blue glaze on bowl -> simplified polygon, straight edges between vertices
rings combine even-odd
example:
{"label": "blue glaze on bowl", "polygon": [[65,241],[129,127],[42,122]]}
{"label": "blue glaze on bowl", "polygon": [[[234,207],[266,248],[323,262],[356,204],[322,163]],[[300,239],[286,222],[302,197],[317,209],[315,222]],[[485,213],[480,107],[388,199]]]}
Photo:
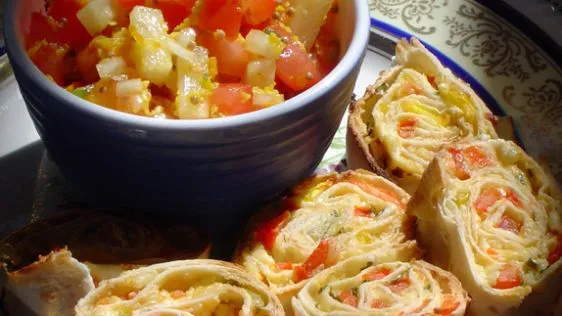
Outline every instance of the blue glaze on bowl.
{"label": "blue glaze on bowl", "polygon": [[33,9],[41,6],[44,2],[31,0],[8,0],[6,8],[6,42],[13,69],[30,114],[49,154],[70,183],[74,184],[92,200],[131,207],[188,209],[191,213],[227,212],[253,205],[279,194],[311,173],[318,164],[336,132],[350,98],[367,45],[370,21],[367,4],[364,0],[340,1],[341,18],[338,22],[345,53],[337,67],[319,83],[304,93],[280,105],[244,115],[210,120],[160,120],[122,113],[89,103],[67,92],[50,81],[34,66],[23,49],[21,25],[25,25]]}

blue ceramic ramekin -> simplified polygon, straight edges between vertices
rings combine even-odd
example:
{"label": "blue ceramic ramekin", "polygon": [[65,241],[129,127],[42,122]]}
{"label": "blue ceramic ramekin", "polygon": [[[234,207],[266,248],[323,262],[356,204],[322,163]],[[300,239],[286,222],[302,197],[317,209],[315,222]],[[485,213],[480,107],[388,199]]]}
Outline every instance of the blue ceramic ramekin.
{"label": "blue ceramic ramekin", "polygon": [[314,87],[285,103],[256,112],[232,117],[206,120],[161,120],[126,114],[92,104],[66,91],[47,79],[32,63],[25,52],[22,37],[33,10],[44,6],[44,0],[8,0],[5,9],[5,33],[7,48],[16,78],[30,114],[50,156],[70,183],[76,186],[92,200],[121,206],[171,209],[182,212],[211,214],[225,212],[259,203],[282,192],[311,173],[320,161],[339,125],[351,95],[367,46],[370,25],[367,1],[361,0],[339,1],[340,18],[338,27],[345,53],[336,68]]}

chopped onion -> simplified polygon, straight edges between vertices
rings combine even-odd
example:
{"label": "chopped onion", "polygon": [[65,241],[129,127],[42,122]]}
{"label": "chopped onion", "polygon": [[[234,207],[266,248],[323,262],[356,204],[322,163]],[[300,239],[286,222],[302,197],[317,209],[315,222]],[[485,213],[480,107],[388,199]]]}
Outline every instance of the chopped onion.
{"label": "chopped onion", "polygon": [[252,61],[247,65],[245,82],[254,86],[265,87],[272,84],[275,80],[276,64],[274,60],[270,59],[265,59],[261,60]]}
{"label": "chopped onion", "polygon": [[106,58],[101,60],[96,66],[98,73],[100,78],[109,78],[121,75],[125,73],[126,67],[126,63],[122,57],[112,57]]}
{"label": "chopped onion", "polygon": [[94,36],[102,31],[115,19],[116,15],[112,0],[93,0],[88,3],[81,9],[77,12],[76,16],[89,33],[90,35]]}
{"label": "chopped onion", "polygon": [[117,82],[116,85],[116,95],[120,97],[125,97],[139,94],[142,92],[143,88],[143,84],[141,80],[141,79],[136,78],[138,79],[133,79],[122,81]]}
{"label": "chopped onion", "polygon": [[141,43],[137,42],[134,43],[133,52],[133,58],[137,70],[142,79],[148,80],[158,85],[165,84],[172,72],[173,67],[173,63],[171,54],[160,46],[158,42],[154,41]]}
{"label": "chopped onion", "polygon": [[134,38],[137,42],[141,42],[145,40],[161,40],[167,35],[168,29],[161,10],[140,6],[134,7],[129,16],[130,20],[129,29]]}
{"label": "chopped onion", "polygon": [[256,55],[261,56],[272,59],[276,59],[280,55],[282,51],[282,46],[280,47],[281,42],[275,43],[271,40],[270,36],[276,36],[274,35],[269,35],[262,31],[253,29],[248,34],[246,38],[245,45],[246,50]]}

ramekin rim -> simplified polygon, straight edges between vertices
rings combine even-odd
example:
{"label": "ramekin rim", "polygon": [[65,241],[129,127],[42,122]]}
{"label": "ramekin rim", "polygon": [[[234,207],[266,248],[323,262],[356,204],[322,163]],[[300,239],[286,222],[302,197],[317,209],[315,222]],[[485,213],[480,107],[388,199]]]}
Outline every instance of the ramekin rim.
{"label": "ramekin rim", "polygon": [[203,130],[232,128],[246,126],[256,122],[264,121],[289,114],[313,102],[315,98],[335,88],[339,82],[345,81],[345,79],[362,60],[366,51],[370,30],[370,20],[367,2],[363,0],[354,0],[354,14],[356,18],[351,41],[346,52],[334,69],[317,84],[295,97],[286,101],[282,104],[250,113],[221,118],[193,120],[162,120],[122,112],[96,105],[70,93],[47,78],[31,61],[22,45],[18,40],[19,31],[16,15],[19,0],[7,0],[5,10],[5,37],[6,47],[11,63],[22,70],[18,75],[24,75],[26,81],[31,81],[46,94],[58,98],[71,107],[85,115],[95,119],[117,123],[125,127],[137,129],[178,130]]}

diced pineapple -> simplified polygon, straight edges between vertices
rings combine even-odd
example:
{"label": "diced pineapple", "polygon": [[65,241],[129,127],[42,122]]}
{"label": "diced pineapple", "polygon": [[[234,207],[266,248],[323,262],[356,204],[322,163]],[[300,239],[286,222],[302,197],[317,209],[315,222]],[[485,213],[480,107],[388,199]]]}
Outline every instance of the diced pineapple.
{"label": "diced pineapple", "polygon": [[143,88],[143,84],[141,80],[137,78],[138,79],[133,79],[120,81],[116,83],[116,95],[119,97],[126,97],[139,94],[142,93]]}
{"label": "diced pineapple", "polygon": [[177,60],[177,91],[175,104],[176,108],[176,115],[181,119],[189,118],[194,119],[208,118],[210,115],[210,107],[208,103],[208,99],[211,93],[212,86],[208,77],[208,69],[204,65],[208,64],[208,59],[204,59],[205,54],[200,55],[200,64],[193,65],[183,60]]}
{"label": "diced pineapple", "polygon": [[278,36],[273,33],[268,34],[262,31],[253,29],[248,34],[244,43],[246,50],[256,55],[264,57],[270,59],[276,59],[281,54],[283,50],[285,45]]}
{"label": "diced pineapple", "polygon": [[117,31],[113,33],[112,37],[101,36],[101,35],[94,38],[90,44],[92,46],[99,52],[100,58],[104,58],[116,56],[122,56],[127,62],[127,57],[132,48],[133,43],[133,39],[128,29],[126,28],[122,28]]}
{"label": "diced pineapple", "polygon": [[125,73],[126,69],[126,64],[125,60],[121,57],[110,57],[101,60],[96,66],[96,68],[100,78],[109,78],[121,75]]}
{"label": "diced pineapple", "polygon": [[165,21],[161,10],[140,6],[135,6],[130,14],[130,22],[129,29],[132,35],[137,42],[141,42],[147,40],[161,40],[167,35],[168,27]]}
{"label": "diced pineapple", "polygon": [[111,22],[115,20],[116,16],[116,10],[114,6],[113,0],[93,0],[88,3],[81,9],[77,12],[76,16],[89,33],[93,36],[99,33],[105,29]]}
{"label": "diced pineapple", "polygon": [[274,83],[275,77],[276,65],[275,60],[269,59],[263,59],[259,60],[251,61],[247,66],[245,79],[246,83],[253,85],[253,86],[264,87],[268,86]]}
{"label": "diced pineapple", "polygon": [[173,69],[172,57],[170,53],[159,45],[159,43],[154,41],[150,41],[142,43],[137,42],[134,44],[133,57],[134,63],[141,78],[150,81],[155,84],[160,85],[165,84]]}

